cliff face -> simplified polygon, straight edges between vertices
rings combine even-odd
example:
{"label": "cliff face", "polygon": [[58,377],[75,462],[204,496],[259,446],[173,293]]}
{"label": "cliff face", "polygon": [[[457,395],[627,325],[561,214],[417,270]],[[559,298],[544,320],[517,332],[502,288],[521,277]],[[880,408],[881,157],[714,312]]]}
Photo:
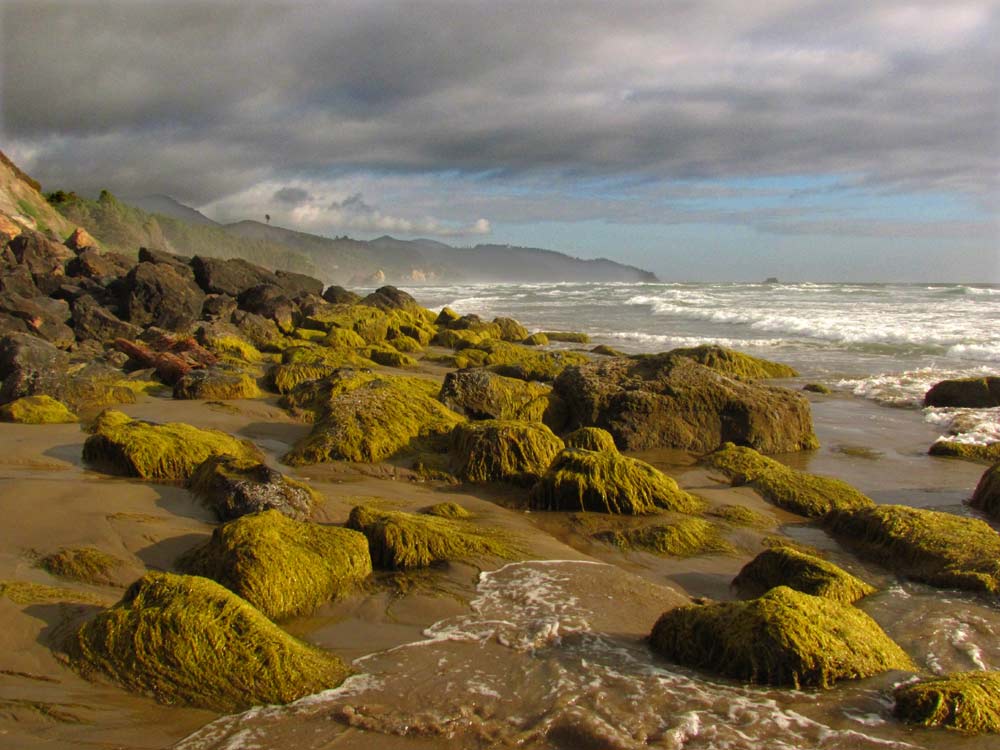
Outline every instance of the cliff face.
{"label": "cliff face", "polygon": [[41,185],[24,173],[0,151],[0,213],[16,225],[56,235],[62,241],[74,231],[75,226],[51,207],[40,192]]}

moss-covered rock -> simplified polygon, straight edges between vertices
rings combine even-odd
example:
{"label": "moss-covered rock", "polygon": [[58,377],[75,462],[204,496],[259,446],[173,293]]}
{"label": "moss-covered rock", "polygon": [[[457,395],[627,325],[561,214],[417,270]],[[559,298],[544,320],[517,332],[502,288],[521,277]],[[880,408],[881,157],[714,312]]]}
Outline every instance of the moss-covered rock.
{"label": "moss-covered rock", "polygon": [[271,367],[268,373],[268,382],[275,392],[282,394],[287,394],[303,383],[319,380],[331,374],[338,368],[334,365],[306,363],[297,363],[293,364],[277,364]]}
{"label": "moss-covered rock", "polygon": [[482,368],[472,368],[450,373],[446,376],[438,396],[439,400],[451,409],[472,419],[496,419],[544,422],[554,429],[558,429],[565,416],[560,403],[551,396],[551,386],[502,376]]}
{"label": "moss-covered rock", "polygon": [[499,335],[499,328],[495,330],[478,331],[469,329],[443,329],[437,332],[430,343],[457,350],[475,347],[494,339],[494,337]]}
{"label": "moss-covered rock", "polygon": [[180,399],[228,400],[261,398],[262,394],[254,377],[244,372],[237,372],[211,368],[213,369],[193,370],[180,378],[173,387],[173,398]]}
{"label": "moss-covered rock", "polygon": [[238,328],[229,324],[216,322],[202,325],[195,334],[199,343],[209,350],[223,358],[230,358],[250,363],[255,363],[261,361],[261,352],[251,343],[242,336]]}
{"label": "moss-covered rock", "polygon": [[528,330],[516,320],[506,317],[497,317],[491,322],[500,328],[500,338],[505,341],[512,342],[520,342],[529,336]]}
{"label": "moss-covered rock", "polygon": [[914,666],[908,657],[869,616],[857,609],[829,599],[811,596],[781,585],[755,600],[682,607],[665,612],[654,626],[650,639],[653,649],[672,662],[749,682],[796,687],[831,687],[837,680],[863,678],[891,670],[913,670]]}
{"label": "moss-covered rock", "polygon": [[458,320],[461,316],[449,307],[443,307],[434,321],[436,325],[447,327],[450,324]]}
{"label": "moss-covered rock", "polygon": [[605,451],[618,452],[612,434],[603,429],[594,427],[582,427],[572,432],[565,437],[566,448],[578,448],[593,451]]}
{"label": "moss-covered rock", "polygon": [[289,478],[260,462],[245,460],[226,455],[209,456],[196,468],[188,483],[189,489],[211,509],[221,521],[228,521],[242,516],[267,510],[276,510],[291,518],[302,520],[309,518],[319,495],[306,485]]}
{"label": "moss-covered rock", "polygon": [[1000,733],[1000,671],[973,671],[925,679],[899,686],[894,693],[895,702],[894,715],[906,722],[927,727],[943,727],[956,730],[969,735],[991,733]]}
{"label": "moss-covered rock", "polygon": [[725,504],[711,508],[708,512],[709,515],[716,517],[732,525],[757,528],[768,528],[776,525],[774,518],[756,511],[746,506],[737,504]]}
{"label": "moss-covered rock", "polygon": [[962,442],[957,440],[939,439],[930,446],[928,453],[931,455],[952,457],[975,461],[990,463],[1000,461],[1000,442],[986,444]]}
{"label": "moss-covered rock", "polygon": [[45,585],[31,582],[12,580],[0,580],[0,597],[6,597],[17,605],[24,606],[57,602],[76,602],[96,604],[102,604],[101,600],[92,594],[75,589]]}
{"label": "moss-covered rock", "polygon": [[49,424],[70,423],[78,421],[78,417],[62,402],[47,395],[24,396],[0,407],[0,421],[28,424]]}
{"label": "moss-covered rock", "polygon": [[243,598],[274,621],[310,612],[320,605],[351,590],[372,572],[367,540],[358,531],[290,519],[275,509],[243,516],[216,528],[210,540],[185,554],[178,562],[178,567],[185,572],[213,579]]}
{"label": "moss-covered rock", "polygon": [[629,515],[653,513],[662,508],[675,511],[694,513],[704,508],[704,502],[680,489],[675,481],[647,463],[609,451],[598,452],[580,449],[567,449],[558,455],[530,493],[530,507],[543,510],[588,511]]}
{"label": "moss-covered rock", "polygon": [[72,664],[84,674],[102,673],[132,692],[149,694],[162,703],[191,705],[221,712],[241,711],[255,705],[282,704],[339,685],[350,672],[338,658],[291,637],[245,601],[218,584],[205,578],[150,572],[131,586],[118,604],[83,625],[65,644]]}
{"label": "moss-covered rock", "polygon": [[914,580],[941,587],[995,593],[1000,593],[1000,535],[984,522],[977,519],[961,517],[952,514],[897,505],[881,505],[876,507],[832,512],[824,521],[825,526],[842,544],[881,563]]}
{"label": "moss-covered rock", "polygon": [[1000,462],[985,471],[979,481],[970,501],[971,506],[980,510],[995,518],[1000,518]]}
{"label": "moss-covered rock", "polygon": [[584,354],[568,351],[542,351],[518,344],[501,341],[486,341],[476,347],[487,353],[483,363],[499,374],[524,380],[553,381],[567,366],[584,364],[588,359]]}
{"label": "moss-covered rock", "polygon": [[472,513],[462,506],[454,502],[443,502],[435,504],[421,510],[421,512],[426,514],[443,518],[456,519],[467,519],[472,517]]}
{"label": "moss-covered rock", "polygon": [[623,357],[627,356],[625,353],[607,345],[602,344],[594,347],[590,350],[591,353],[609,357]]}
{"label": "moss-covered rock", "polygon": [[709,368],[738,380],[746,381],[760,379],[797,377],[798,373],[792,368],[783,364],[755,357],[716,345],[702,345],[694,347],[673,349],[670,354],[687,357]]}
{"label": "moss-covered rock", "polygon": [[520,343],[526,346],[545,346],[550,343],[549,339],[544,333],[536,332],[525,337]]}
{"label": "moss-covered rock", "polygon": [[508,539],[498,531],[476,526],[464,521],[428,515],[380,510],[367,506],[357,506],[351,511],[347,527],[360,531],[367,537],[372,560],[376,567],[394,570],[402,570],[427,566],[437,562],[470,558],[491,557],[511,558],[517,553]]}
{"label": "moss-covered rock", "polygon": [[874,504],[872,500],[848,484],[838,479],[820,476],[794,470],[749,448],[728,444],[705,459],[708,465],[724,473],[734,485],[747,485],[753,488],[769,501],[785,509],[810,518],[820,517],[832,510],[870,507]]}
{"label": "moss-covered rock", "polygon": [[590,338],[588,334],[580,332],[560,331],[545,331],[541,332],[546,336],[548,340],[553,342],[570,343],[586,344],[590,342]]}
{"label": "moss-covered rock", "polygon": [[718,529],[712,523],[699,518],[683,518],[667,524],[646,525],[634,528],[600,532],[593,537],[600,541],[611,544],[625,551],[637,549],[661,556],[678,557],[688,557],[698,555],[734,552],[734,547],[720,536]]}
{"label": "moss-covered rock", "polygon": [[941,381],[928,390],[924,398],[924,406],[942,407],[989,408],[1000,406],[1000,377],[974,377]]}
{"label": "moss-covered rock", "polygon": [[456,461],[455,475],[470,482],[486,482],[503,481],[521,484],[532,484],[541,476],[564,446],[563,441],[542,423],[508,420],[485,420],[458,424],[451,433],[451,449]]}
{"label": "moss-covered rock", "polygon": [[106,410],[99,415],[83,447],[83,459],[93,466],[109,473],[138,477],[147,480],[169,480],[186,481],[198,465],[211,455],[229,455],[249,461],[260,461],[264,457],[253,444],[216,430],[204,430],[182,423],[157,424],[133,419],[118,411]]}
{"label": "moss-covered rock", "polygon": [[386,367],[401,368],[411,368],[417,365],[416,360],[408,355],[389,346],[377,346],[366,350],[366,354],[369,359],[378,364]]}
{"label": "moss-covered rock", "polygon": [[63,548],[56,552],[41,557],[36,565],[55,576],[92,584],[109,584],[114,582],[114,572],[124,565],[124,561],[93,547],[82,547],[78,548]]}
{"label": "moss-covered rock", "polygon": [[434,382],[419,378],[395,376],[365,376],[357,378],[356,386],[333,393],[318,408],[318,418],[311,433],[299,442],[283,459],[291,465],[311,464],[332,460],[342,460],[371,463],[384,460],[414,445],[416,441],[442,438],[464,419],[447,408],[436,399],[438,387]]}
{"label": "moss-covered rock", "polygon": [[364,347],[366,343],[362,337],[354,331],[346,328],[337,328],[335,327],[330,329],[323,340],[323,342],[326,346],[337,349],[356,349]]}
{"label": "moss-covered rock", "polygon": [[820,383],[808,383],[803,386],[803,391],[824,395],[828,395],[832,393],[831,389],[825,385]]}
{"label": "moss-covered rock", "polygon": [[731,584],[742,598],[756,597],[777,586],[787,586],[801,592],[838,601],[845,604],[850,604],[877,591],[873,587],[826,560],[784,546],[764,551],[743,567]]}
{"label": "moss-covered rock", "polygon": [[407,335],[400,335],[388,341],[390,346],[399,352],[409,354],[413,354],[420,353],[423,349],[421,343],[416,339]]}

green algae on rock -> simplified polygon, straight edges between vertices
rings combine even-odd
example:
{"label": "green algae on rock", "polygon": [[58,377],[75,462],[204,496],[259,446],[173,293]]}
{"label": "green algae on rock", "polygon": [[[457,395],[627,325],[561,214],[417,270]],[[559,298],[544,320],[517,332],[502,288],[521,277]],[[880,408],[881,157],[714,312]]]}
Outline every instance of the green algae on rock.
{"label": "green algae on rock", "polygon": [[580,332],[560,331],[541,331],[549,340],[554,342],[586,344],[590,342],[590,338],[588,334]]}
{"label": "green algae on rock", "polygon": [[825,385],[820,383],[808,383],[803,386],[802,390],[808,392],[824,395],[828,395],[832,393],[831,389]]}
{"label": "green algae on rock", "polygon": [[597,533],[594,538],[600,541],[611,544],[625,551],[636,549],[662,556],[685,557],[707,554],[731,553],[736,549],[720,536],[718,528],[710,522],[697,518],[683,518],[667,524],[648,525],[627,529],[611,530]]}
{"label": "green algae on rock", "polygon": [[389,346],[374,346],[366,350],[367,358],[376,363],[385,367],[402,368],[408,368],[415,367],[417,362],[414,358]]}
{"label": "green algae on rock", "polygon": [[100,414],[91,429],[92,433],[83,445],[83,460],[104,472],[128,476],[133,476],[148,480],[187,480],[200,463],[212,455],[229,455],[246,460],[259,461],[263,459],[261,452],[249,441],[240,440],[220,431],[199,429],[184,423],[157,424],[133,419],[120,412],[108,409]]}
{"label": "green algae on rock", "polygon": [[557,430],[564,418],[558,400],[551,396],[551,386],[503,376],[482,368],[457,370],[447,374],[438,395],[439,400],[451,409],[472,419],[499,419],[544,422]]}
{"label": "green algae on rock", "polygon": [[225,455],[216,455],[208,458],[197,467],[188,482],[188,488],[211,509],[221,521],[228,521],[249,514],[274,509],[291,518],[302,520],[309,518],[315,503],[319,498],[317,493],[308,486],[284,476],[279,472],[257,461],[249,461]]}
{"label": "green algae on rock", "polygon": [[742,568],[732,583],[741,598],[756,597],[777,586],[787,586],[801,592],[838,601],[844,604],[852,604],[856,601],[875,592],[875,588],[826,560],[785,547],[764,550]]}
{"label": "green algae on rock", "polygon": [[458,519],[467,519],[473,517],[472,513],[462,506],[454,502],[442,502],[430,506],[421,510],[422,513],[443,518]]}
{"label": "green algae on rock", "polygon": [[520,343],[526,346],[544,346],[549,344],[549,338],[544,333],[536,332],[525,337]]}
{"label": "green algae on rock", "polygon": [[1000,463],[996,463],[984,472],[977,485],[970,501],[971,506],[978,509],[995,518],[1000,518]]}
{"label": "green algae on rock", "polygon": [[942,512],[897,505],[881,505],[875,507],[833,512],[823,520],[825,528],[845,546],[884,564],[911,579],[934,586],[1000,594],[1000,535],[983,521]]}
{"label": "green algae on rock", "polygon": [[150,572],[127,589],[122,600],[80,627],[64,644],[72,665],[86,676],[101,672],[130,691],[148,694],[163,703],[192,705],[220,712],[240,711],[256,705],[283,704],[339,685],[350,673],[341,660],[290,636],[244,600],[207,578]]}
{"label": "green algae on rock", "polygon": [[943,727],[956,730],[966,734],[1000,733],[1000,671],[972,671],[924,679],[917,682],[900,685],[894,692],[895,703],[893,715],[908,723],[928,727]]}
{"label": "green algae on rock", "polygon": [[348,528],[360,531],[367,537],[372,561],[376,567],[392,570],[403,570],[427,566],[437,562],[470,558],[491,557],[512,558],[516,556],[516,550],[502,532],[477,526],[465,521],[429,515],[382,510],[367,506],[357,506],[352,510],[347,524]]}
{"label": "green algae on rock", "polygon": [[178,562],[178,567],[186,573],[203,576],[216,581],[243,598],[274,621],[309,613],[318,606],[350,590],[373,572],[367,541],[358,531],[294,520],[275,510],[267,510],[260,513],[243,516],[216,528],[208,541],[185,554]]}
{"label": "green algae on rock", "polygon": [[38,395],[21,397],[9,403],[0,406],[0,421],[28,424],[56,424],[77,422],[78,418],[64,403],[47,395]]}
{"label": "green algae on rock", "polygon": [[542,423],[510,420],[483,420],[456,425],[451,434],[451,451],[456,456],[457,467],[454,474],[460,478],[473,482],[486,482],[503,481],[521,484],[532,484],[543,474],[557,454],[564,448],[563,441]]}
{"label": "green algae on rock", "polygon": [[0,596],[5,597],[20,606],[58,602],[101,603],[99,598],[89,593],[67,588],[14,580],[0,580]]}
{"label": "green algae on rock", "polygon": [[929,455],[953,457],[967,460],[992,463],[1000,460],[1000,442],[986,444],[962,442],[957,440],[939,439],[931,445],[928,451]]}
{"label": "green algae on rock", "polygon": [[752,356],[716,345],[702,345],[694,347],[673,349],[669,354],[686,357],[716,371],[738,380],[746,381],[760,379],[790,378],[798,376],[798,372],[786,365]]}
{"label": "green algae on rock", "polygon": [[708,465],[723,472],[734,485],[746,485],[755,489],[767,500],[782,508],[810,518],[820,517],[832,510],[869,507],[874,504],[872,500],[848,484],[838,479],[820,476],[794,470],[751,449],[728,443],[705,459]]}
{"label": "green algae on rock", "polygon": [[586,511],[630,515],[654,513],[661,509],[692,513],[703,510],[705,504],[699,499],[681,490],[674,480],[645,462],[608,451],[599,452],[580,449],[567,449],[560,453],[530,493],[530,506],[541,510]]}
{"label": "green algae on rock", "polygon": [[923,402],[924,406],[941,407],[987,408],[1000,406],[1000,377],[974,377],[940,381],[927,391]]}
{"label": "green algae on rock", "polygon": [[914,666],[902,649],[887,636],[874,620],[857,608],[780,586],[753,600],[681,607],[663,613],[653,628],[649,641],[656,652],[676,663],[749,682],[794,687],[829,687],[839,680],[864,678],[890,670],[914,670]]}
{"label": "green algae on rock", "polygon": [[605,430],[595,427],[582,427],[568,434],[564,439],[567,448],[577,448],[599,452],[604,451],[617,452],[617,448],[611,434]]}
{"label": "green algae on rock", "polygon": [[732,525],[756,528],[769,528],[776,525],[775,519],[771,516],[760,513],[746,506],[735,504],[724,504],[710,509],[707,514],[718,518]]}
{"label": "green algae on rock", "polygon": [[193,370],[180,378],[174,386],[172,396],[177,399],[227,400],[260,398],[262,395],[255,378],[243,372],[235,372],[213,369]]}
{"label": "green algae on rock", "polygon": [[35,565],[55,576],[92,584],[112,584],[114,571],[124,565],[124,561],[93,547],[81,547],[79,548],[63,548],[56,552],[41,557]]}
{"label": "green algae on rock", "polygon": [[577,352],[565,351],[539,351],[523,345],[500,341],[487,341],[476,347],[486,352],[485,364],[499,374],[524,380],[552,381],[566,368],[572,365],[579,365],[588,361],[586,355]]}

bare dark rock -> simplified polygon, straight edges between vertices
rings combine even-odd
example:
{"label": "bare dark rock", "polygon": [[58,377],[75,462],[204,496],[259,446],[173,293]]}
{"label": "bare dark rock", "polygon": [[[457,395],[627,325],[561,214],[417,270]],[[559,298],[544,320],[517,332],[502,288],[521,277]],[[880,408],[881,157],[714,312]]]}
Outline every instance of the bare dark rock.
{"label": "bare dark rock", "polygon": [[207,319],[213,319],[229,322],[237,309],[237,302],[235,298],[227,294],[208,294],[205,299],[203,306],[203,316]]}
{"label": "bare dark rock", "polygon": [[261,351],[277,352],[282,351],[286,340],[275,322],[254,313],[243,310],[237,310],[232,317],[232,321],[239,330],[243,337]]}
{"label": "bare dark rock", "polygon": [[87,295],[78,296],[73,302],[72,307],[73,330],[78,341],[95,340],[101,342],[110,342],[117,338],[133,339],[139,336],[141,329],[136,325],[123,321],[91,296]]}
{"label": "bare dark rock", "polygon": [[238,304],[241,309],[261,316],[266,319],[272,320],[283,332],[290,333],[295,329],[301,317],[298,307],[282,288],[271,284],[261,284],[244,291],[238,298]]}
{"label": "bare dark rock", "polygon": [[419,310],[419,306],[415,299],[410,294],[395,287],[387,285],[379,288],[361,300],[360,304],[384,310]]}
{"label": "bare dark rock", "polygon": [[266,269],[239,258],[223,259],[199,256],[195,256],[191,263],[197,283],[206,293],[217,294],[226,294],[233,297],[237,297],[248,289],[263,284],[279,284],[278,278],[274,274]]}
{"label": "bare dark rock", "polygon": [[355,304],[359,302],[361,297],[357,294],[337,285],[330,285],[322,294],[323,299],[332,304]]}
{"label": "bare dark rock", "polygon": [[66,275],[72,277],[82,277],[94,279],[108,279],[114,277],[125,276],[136,264],[134,260],[116,253],[100,253],[96,249],[86,248],[76,257],[70,260],[66,266]]}
{"label": "bare dark rock", "polygon": [[173,331],[186,331],[200,318],[205,295],[194,282],[178,274],[172,265],[165,263],[140,262],[129,274],[126,281],[128,290],[125,302],[129,322],[142,326],[153,325]]}
{"label": "bare dark rock", "polygon": [[169,266],[182,277],[193,280],[194,278],[194,273],[191,267],[191,259],[187,257],[178,255],[161,250],[141,247],[138,254],[139,262],[152,263],[152,264]]}
{"label": "bare dark rock", "polygon": [[41,394],[56,396],[60,393],[71,359],[68,354],[38,337],[27,333],[13,333],[0,338],[0,379],[4,380],[0,392],[0,403],[7,403],[20,397]]}
{"label": "bare dark rock", "polygon": [[39,296],[33,297],[25,297],[9,292],[0,292],[0,311],[6,314],[24,321],[29,331],[62,349],[69,347],[75,340],[72,330],[65,324],[71,315],[68,303],[62,300]]}
{"label": "bare dark rock", "polygon": [[290,295],[295,296],[302,294],[322,295],[324,286],[322,281],[304,274],[281,270],[277,270],[274,274],[277,280],[275,283],[287,291]]}
{"label": "bare dark rock", "polygon": [[246,515],[274,509],[289,517],[299,520],[308,520],[312,510],[314,499],[313,493],[305,486],[287,479],[279,472],[261,463],[250,463],[228,456],[214,456],[207,459],[195,471],[189,483],[194,493],[213,510],[223,523]]}
{"label": "bare dark rock", "polygon": [[0,277],[0,291],[13,293],[26,297],[34,297],[42,294],[35,283],[32,275],[26,266],[18,264],[4,271]]}

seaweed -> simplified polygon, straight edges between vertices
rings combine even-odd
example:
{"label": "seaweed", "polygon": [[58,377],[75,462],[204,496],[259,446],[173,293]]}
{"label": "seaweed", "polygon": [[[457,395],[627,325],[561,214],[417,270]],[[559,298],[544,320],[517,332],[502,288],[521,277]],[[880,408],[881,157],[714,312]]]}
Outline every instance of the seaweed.
{"label": "seaweed", "polygon": [[549,340],[554,342],[573,343],[586,344],[590,342],[590,338],[586,333],[578,332],[556,331],[547,331],[542,332]]}
{"label": "seaweed", "polygon": [[670,354],[684,356],[716,371],[738,380],[749,381],[759,379],[789,378],[798,376],[797,371],[786,365],[755,357],[716,345],[701,345],[697,347],[672,349]]}
{"label": "seaweed", "polygon": [[563,441],[542,423],[507,420],[485,420],[456,425],[451,434],[451,451],[455,455],[457,464],[455,475],[470,482],[485,482],[504,481],[522,484],[532,484],[541,476],[564,446]]}
{"label": "seaweed", "polygon": [[536,332],[524,338],[520,343],[526,346],[545,346],[549,344],[549,338],[544,333]]}
{"label": "seaweed", "polygon": [[28,424],[53,424],[78,422],[78,418],[64,403],[47,395],[25,396],[0,406],[0,421]]}
{"label": "seaweed", "polygon": [[474,515],[462,506],[454,502],[442,502],[430,506],[421,510],[422,513],[443,518],[456,519],[466,519],[470,518]]}
{"label": "seaweed", "polygon": [[838,601],[845,604],[852,604],[858,600],[876,592],[875,588],[826,560],[786,547],[764,550],[740,570],[732,584],[742,598],[756,597],[777,586],[787,586],[801,592]]}
{"label": "seaweed", "polygon": [[1000,461],[1000,442],[984,444],[963,442],[956,440],[939,439],[931,445],[928,451],[930,455],[951,457],[974,461],[990,463]]}
{"label": "seaweed", "polygon": [[243,399],[253,399],[263,397],[255,378],[245,373],[214,370],[193,370],[178,380],[173,389],[173,398],[180,399],[224,400]]}
{"label": "seaweed", "polygon": [[724,504],[710,509],[706,514],[719,518],[728,523],[737,526],[760,528],[769,528],[775,526],[775,519],[770,516],[760,513],[746,506],[735,504]]}
{"label": "seaweed", "polygon": [[697,555],[734,552],[735,548],[720,536],[717,528],[709,522],[698,518],[683,518],[671,523],[641,526],[636,528],[600,532],[594,535],[595,539],[615,546],[625,551],[637,549],[661,556],[680,557],[689,557]]}
{"label": "seaweed", "polygon": [[22,606],[58,602],[102,603],[99,598],[86,592],[82,592],[67,588],[14,580],[0,580],[0,596],[5,596],[14,603]]}
{"label": "seaweed", "polygon": [[754,600],[681,607],[666,612],[657,621],[649,638],[653,649],[675,663],[720,674],[744,681],[782,686],[828,688],[838,680],[868,677],[889,670],[913,670],[914,666],[909,658],[868,615],[853,607],[828,599],[812,596],[781,585]]}
{"label": "seaweed", "polygon": [[894,714],[905,722],[927,727],[943,727],[967,734],[1000,733],[1000,671],[973,671],[926,679],[900,686],[894,692],[895,703]]}
{"label": "seaweed", "polygon": [[971,506],[978,509],[995,518],[1000,518],[1000,462],[985,471],[977,484],[970,502]]}
{"label": "seaweed", "polygon": [[581,427],[565,437],[566,448],[577,448],[599,452],[603,451],[618,452],[612,435],[604,429],[596,427]]}
{"label": "seaweed", "polygon": [[113,584],[113,573],[125,564],[122,560],[92,547],[82,547],[80,548],[62,548],[58,551],[42,557],[37,561],[36,566],[55,576],[92,584]]}

